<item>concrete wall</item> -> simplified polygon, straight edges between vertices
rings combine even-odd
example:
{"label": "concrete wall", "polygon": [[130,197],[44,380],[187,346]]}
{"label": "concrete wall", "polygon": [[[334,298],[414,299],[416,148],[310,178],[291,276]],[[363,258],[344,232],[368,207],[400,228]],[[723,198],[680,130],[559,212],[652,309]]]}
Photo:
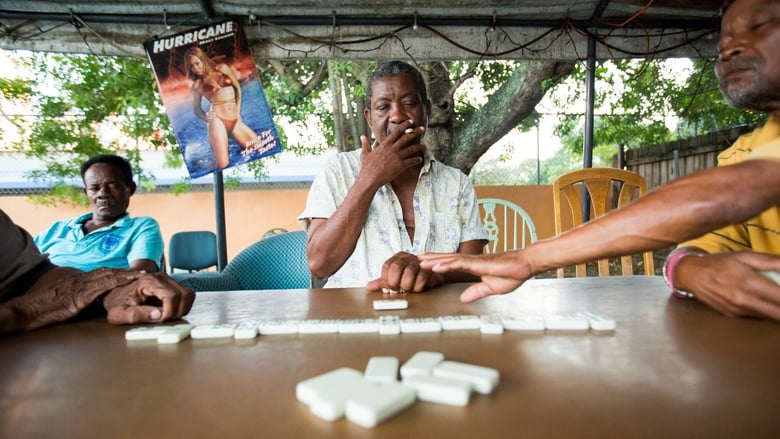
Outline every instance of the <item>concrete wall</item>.
{"label": "concrete wall", "polygon": [[[225,197],[228,262],[236,254],[261,238],[267,230],[278,227],[290,230],[301,229],[295,218],[304,208],[308,189],[273,189],[271,190],[227,191]],[[133,216],[152,216],[160,223],[164,239],[167,243],[173,233],[189,230],[215,230],[214,199],[212,192],[192,192],[182,195],[160,194],[137,194],[131,198],[130,211]],[[477,186],[478,197],[491,197],[507,199],[523,207],[533,219],[540,239],[554,235],[554,229],[551,185],[537,186]],[[23,196],[0,196],[0,207],[16,222],[35,235],[58,219],[78,216],[88,210],[82,207],[64,206],[50,207],[35,205]]]}

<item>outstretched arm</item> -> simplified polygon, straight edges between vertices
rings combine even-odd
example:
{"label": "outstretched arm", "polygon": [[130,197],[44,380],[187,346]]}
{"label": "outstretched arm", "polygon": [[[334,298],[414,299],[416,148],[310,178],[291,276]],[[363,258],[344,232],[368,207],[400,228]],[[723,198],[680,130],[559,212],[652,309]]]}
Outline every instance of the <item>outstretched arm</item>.
{"label": "outstretched arm", "polygon": [[611,212],[557,237],[538,242],[522,250],[484,256],[442,255],[432,254],[420,255],[422,266],[440,273],[455,270],[468,272],[482,277],[482,281],[466,290],[460,298],[465,301],[472,301],[491,294],[501,294],[511,291],[533,275],[557,268],[607,257],[618,256],[665,247],[693,238],[711,230],[751,218],[771,206],[780,205],[780,162],[769,160],[750,160],[735,165],[702,171],[673,181],[648,193],[626,207]]}

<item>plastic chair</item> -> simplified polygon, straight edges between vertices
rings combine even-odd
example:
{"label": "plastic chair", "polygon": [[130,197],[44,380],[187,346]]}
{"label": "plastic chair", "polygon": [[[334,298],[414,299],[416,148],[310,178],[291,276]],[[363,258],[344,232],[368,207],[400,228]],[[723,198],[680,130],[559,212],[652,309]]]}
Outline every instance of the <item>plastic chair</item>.
{"label": "plastic chair", "polygon": [[184,232],[178,232],[172,235],[169,243],[168,256],[170,271],[173,275],[175,269],[187,270],[190,273],[208,268],[217,265],[217,252],[216,235],[210,231],[186,231]]}
{"label": "plastic chair", "polygon": [[307,234],[302,230],[273,235],[256,242],[236,255],[234,259],[227,264],[223,271],[215,276],[207,277],[192,277],[181,280],[181,283],[196,291],[260,290],[271,289],[294,289],[309,288],[311,284],[311,276],[306,255]]}
{"label": "plastic chair", "polygon": [[[556,235],[561,234],[563,230],[564,218],[570,219],[572,228],[583,224],[583,198],[585,193],[589,198],[589,209],[585,211],[590,213],[590,218],[595,218],[629,203],[646,192],[646,183],[644,178],[638,174],[630,171],[614,168],[588,168],[570,172],[557,178],[553,183],[555,225]],[[633,259],[631,255],[619,257],[621,275],[634,275],[633,264]],[[648,251],[642,254],[645,275],[654,275],[653,253]],[[610,259],[600,259],[598,263],[598,276],[610,276]],[[576,277],[583,277],[587,276],[586,264],[577,264],[575,270]],[[557,277],[564,278],[564,268],[557,269]],[[563,200],[568,202],[569,210],[564,211],[561,205]]]}
{"label": "plastic chair", "polygon": [[537,235],[535,225],[526,211],[519,206],[509,201],[495,198],[482,198],[477,201],[481,209],[481,218],[488,237],[488,242],[485,248],[485,253],[494,253],[498,251],[505,251],[523,248],[537,240]]}

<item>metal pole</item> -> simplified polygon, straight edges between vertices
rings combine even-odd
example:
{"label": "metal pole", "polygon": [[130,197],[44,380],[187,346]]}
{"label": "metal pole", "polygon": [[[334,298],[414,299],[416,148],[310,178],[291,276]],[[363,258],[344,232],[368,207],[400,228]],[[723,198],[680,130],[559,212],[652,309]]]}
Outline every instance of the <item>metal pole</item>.
{"label": "metal pole", "polygon": [[[594,120],[595,93],[596,49],[594,36],[588,39],[587,53],[586,90],[586,105],[583,152],[583,168],[591,168],[593,161],[593,142]],[[587,191],[583,189],[582,198],[582,214],[583,222],[587,222],[590,217],[590,197]]]}
{"label": "metal pole", "polygon": [[213,173],[213,177],[215,204],[216,227],[217,247],[217,267],[220,272],[224,269],[227,263],[226,236],[224,195],[223,176],[222,171],[217,171]]}
{"label": "metal pole", "polygon": [[537,185],[540,185],[540,125],[540,120],[537,120],[536,132],[537,136],[536,135],[537,159]]}

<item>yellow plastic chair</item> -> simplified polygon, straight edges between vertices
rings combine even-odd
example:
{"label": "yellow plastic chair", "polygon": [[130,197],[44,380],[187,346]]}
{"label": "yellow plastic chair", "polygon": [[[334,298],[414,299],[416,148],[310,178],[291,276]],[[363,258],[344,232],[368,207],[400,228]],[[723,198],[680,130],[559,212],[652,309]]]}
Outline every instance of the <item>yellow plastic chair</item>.
{"label": "yellow plastic chair", "polygon": [[506,200],[494,198],[483,198],[478,200],[481,218],[489,240],[485,248],[485,253],[494,253],[498,251],[505,251],[523,248],[537,240],[537,235],[534,223],[526,211],[516,204]]}
{"label": "yellow plastic chair", "polygon": [[[583,224],[583,193],[588,194],[590,202],[589,210],[591,219],[628,204],[646,192],[646,182],[642,176],[630,171],[614,168],[588,168],[570,172],[557,178],[553,183],[555,226],[556,236],[563,232],[565,224],[573,228]],[[619,257],[621,275],[634,275],[632,255]],[[653,252],[643,252],[642,257],[645,275],[654,275]],[[598,276],[610,276],[609,259],[602,259],[598,261]],[[576,277],[587,277],[587,264],[579,264],[575,266]],[[564,268],[557,269],[557,277],[564,278]],[[561,206],[564,200],[568,203],[569,209],[565,209]]]}

